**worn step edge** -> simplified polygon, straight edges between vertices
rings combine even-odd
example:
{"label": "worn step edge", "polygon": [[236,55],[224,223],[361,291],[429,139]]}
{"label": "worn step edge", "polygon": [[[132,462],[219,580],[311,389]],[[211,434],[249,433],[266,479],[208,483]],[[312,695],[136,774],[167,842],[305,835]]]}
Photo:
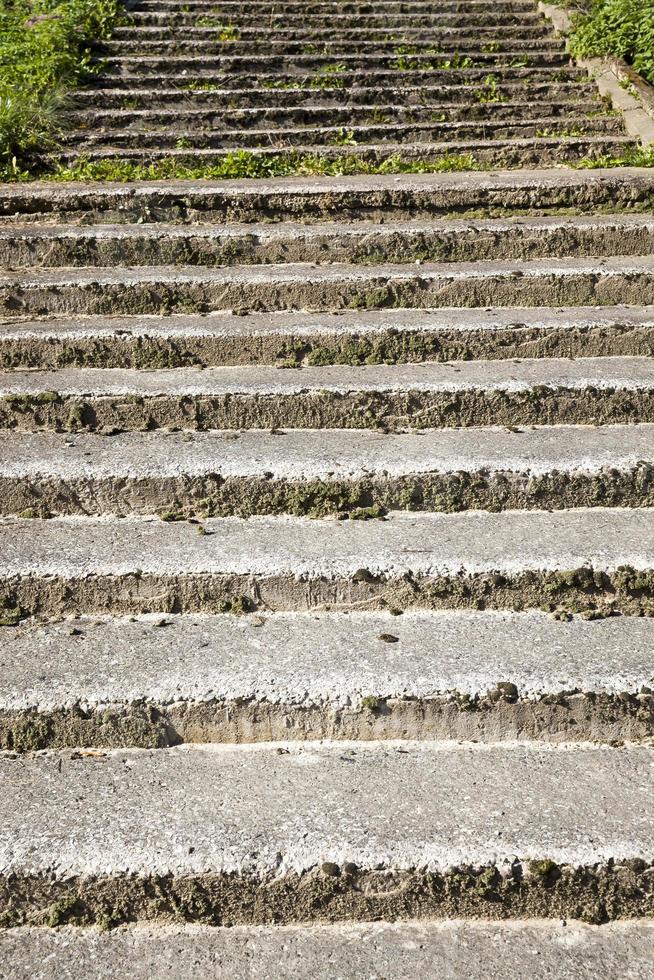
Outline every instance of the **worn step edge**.
{"label": "worn step edge", "polygon": [[615,208],[637,205],[654,206],[654,169],[626,168],[589,170],[543,169],[409,175],[346,176],[335,178],[276,178],[259,180],[191,181],[175,180],[121,183],[64,183],[36,182],[0,185],[0,212],[4,215],[82,213],[95,220],[116,220],[108,215],[122,215],[118,220],[147,217],[147,208],[161,220],[192,220],[196,214],[207,212],[237,220],[239,215],[251,217],[262,209],[271,217],[325,216],[331,214],[341,219],[360,210],[371,217],[390,209],[409,218],[486,208],[505,209],[611,206]]}
{"label": "worn step edge", "polygon": [[392,308],[489,307],[640,304],[654,304],[654,254],[632,256],[543,258],[526,261],[519,260],[382,264],[336,264],[290,263],[223,267],[175,265],[153,267],[36,269],[0,272],[0,316],[7,318],[64,314],[135,314],[210,313],[218,310],[271,312],[285,310],[325,311]]}
{"label": "worn step edge", "polygon": [[[358,143],[355,148],[348,144],[294,144],[289,147],[278,144],[260,143],[247,149],[254,156],[286,159],[291,154],[324,160],[342,160],[354,157],[363,163],[380,164],[394,157],[407,161],[421,161],[425,166],[432,165],[438,167],[443,158],[464,157],[465,166],[525,167],[534,166],[572,165],[580,161],[605,157],[622,158],[637,147],[633,137],[609,133],[597,135],[551,136],[504,139],[476,139],[434,142],[429,141]],[[196,167],[222,164],[227,156],[234,153],[235,147],[212,148],[100,147],[84,148],[83,158],[88,162],[105,160],[118,161],[137,161],[146,166],[160,159],[181,166]],[[80,151],[69,149],[41,158],[44,164],[58,163],[73,166],[79,162]]]}
{"label": "worn step edge", "polygon": [[209,976],[218,968],[234,980],[270,976],[280,980],[296,980],[299,973],[317,980],[333,980],[333,976],[387,976],[407,980],[431,970],[439,977],[474,976],[479,980],[521,980],[527,974],[534,980],[611,980],[620,975],[626,980],[637,980],[651,972],[654,924],[645,919],[590,926],[574,920],[561,922],[530,920],[506,922],[461,921],[347,924],[314,926],[233,927],[138,925],[104,931],[99,929],[23,927],[0,932],[0,954],[11,967],[11,980],[34,980],[36,969],[40,980],[66,980],[81,975],[92,975],[98,980],[115,980],[120,977],[149,980],[160,971],[181,980],[194,980],[199,975]]}
{"label": "worn step edge", "polygon": [[261,430],[196,433],[130,433],[109,437],[87,434],[0,432],[0,513],[17,516],[131,514],[167,514],[178,519],[286,513],[319,517],[331,514],[367,520],[394,509],[438,511],[572,508],[582,506],[654,507],[654,424],[629,426],[510,428],[424,430],[420,433],[395,435],[353,430],[288,430],[276,435]]}
{"label": "worn step edge", "polygon": [[[198,123],[211,125],[214,130],[227,123],[230,129],[236,124],[248,126],[265,124],[284,125],[293,122],[316,125],[322,122],[335,125],[358,126],[367,122],[376,114],[381,114],[383,122],[433,119],[438,112],[444,122],[447,114],[451,122],[503,120],[530,113],[534,102],[515,100],[483,102],[484,89],[467,102],[435,101],[429,99],[402,105],[396,102],[370,105],[363,101],[351,104],[334,100],[330,103],[324,99],[315,99],[304,104],[278,104],[276,97],[269,100],[271,104],[246,107],[231,106],[227,110],[221,105],[191,105],[198,92],[180,93],[180,102],[187,102],[169,110],[151,105],[149,98],[144,108],[110,108],[106,106],[74,112],[72,119],[81,128],[100,127],[104,129],[122,129],[132,127],[136,132],[143,133],[146,126],[169,127],[178,122],[184,132]],[[547,111],[558,123],[582,116],[592,118],[605,114],[606,110],[593,99],[582,100],[576,97],[549,102]]]}
{"label": "worn step edge", "polygon": [[192,429],[305,428],[393,429],[491,425],[592,424],[654,421],[654,360],[648,357],[602,357],[598,358],[475,361],[397,365],[307,367],[283,370],[267,365],[149,370],[81,368],[52,371],[10,371],[0,375],[0,428],[27,431],[39,430],[112,432],[164,428]]}
{"label": "worn step edge", "polygon": [[0,760],[5,788],[0,805],[0,912],[4,925],[121,923],[157,919],[159,923],[192,921],[222,925],[466,916],[582,918],[593,922],[652,915],[654,751],[645,747],[547,746],[524,743],[483,744],[388,742],[279,744],[267,746],[183,746],[165,751],[117,750],[106,753],[43,753]]}
{"label": "worn step edge", "polygon": [[178,148],[180,142],[187,144],[186,149],[246,149],[270,145],[278,149],[280,144],[285,148],[299,144],[320,146],[341,145],[372,145],[388,140],[400,144],[404,139],[409,143],[433,143],[451,137],[458,140],[548,139],[559,134],[564,138],[578,138],[624,136],[622,121],[616,116],[576,117],[562,119],[558,116],[534,117],[526,117],[445,122],[425,121],[326,125],[322,126],[302,125],[268,128],[243,128],[226,129],[205,127],[201,129],[183,128],[181,119],[177,127],[141,130],[105,128],[73,131],[62,138],[62,146],[75,146],[79,152],[94,152],[97,148],[106,147],[131,149],[137,146],[144,152],[151,149],[159,151]]}
{"label": "worn step edge", "polygon": [[289,312],[232,314],[107,317],[82,317],[0,321],[0,364],[3,368],[38,367],[45,369],[69,367],[148,368],[269,364],[318,366],[338,363],[354,365],[432,361],[585,356],[649,356],[654,346],[654,306],[610,306],[602,307],[463,309],[406,309],[315,314]]}
{"label": "worn step edge", "polygon": [[575,257],[606,255],[646,255],[654,250],[654,214],[613,214],[607,215],[514,217],[510,219],[464,219],[427,221],[347,222],[240,224],[169,224],[162,222],[90,226],[26,224],[0,226],[0,265],[11,269],[39,267],[201,265],[232,266],[241,263],[349,262],[366,264],[447,261],[465,261]]}
{"label": "worn step edge", "polygon": [[[287,107],[296,103],[302,106],[302,99],[316,105],[328,102],[338,108],[346,106],[355,108],[371,100],[367,90],[330,88],[312,89],[299,87],[270,90],[265,88],[221,89],[209,85],[205,88],[188,83],[188,88],[162,86],[136,89],[87,88],[75,91],[74,107],[97,104],[97,108],[87,111],[96,113],[120,108],[124,102],[137,98],[149,109],[177,103],[187,107],[199,102],[214,102],[220,108],[223,104],[220,100],[226,98],[233,108],[264,105],[273,99],[276,106]],[[398,103],[400,99],[409,107],[427,102],[439,108],[459,108],[470,100],[470,86],[450,86],[444,92],[441,86],[389,86],[375,89],[375,105],[382,108]],[[597,106],[596,93],[591,83],[538,82],[528,89],[532,98],[547,97],[551,104],[584,100]],[[505,105],[509,102],[519,103],[521,95],[525,94],[525,85],[506,81],[497,83],[496,93],[504,101],[496,104]]]}
{"label": "worn step edge", "polygon": [[[218,83],[225,88],[239,91],[247,87],[258,87],[269,94],[271,89],[283,88],[288,84],[304,86],[308,92],[334,86],[329,75],[310,76],[305,72],[274,71],[270,72],[230,71],[207,67],[203,69],[196,68],[192,74],[173,74],[154,69],[146,73],[133,72],[126,69],[119,73],[93,75],[92,84],[97,88],[125,88],[131,86],[171,86],[178,80],[184,83]],[[437,84],[445,90],[485,79],[489,72],[489,65],[456,69],[412,68],[402,72],[389,68],[371,66],[351,68],[338,74],[338,86],[345,90],[351,87],[357,89],[366,83],[393,87],[406,86],[430,88]],[[550,65],[533,66],[529,68],[495,65],[491,68],[500,83],[522,84],[527,87],[545,83],[577,84],[587,89],[590,84],[588,73],[579,68]],[[311,83],[317,77],[318,81],[313,87]]]}
{"label": "worn step edge", "polygon": [[4,622],[15,622],[24,616],[55,617],[78,613],[205,612],[256,610],[455,608],[546,608],[563,615],[578,611],[590,616],[618,613],[654,615],[654,509],[578,509],[565,511],[471,511],[455,514],[393,512],[383,520],[344,522],[293,517],[209,518],[203,522],[201,535],[195,523],[138,517],[62,517],[43,520],[0,518],[0,543],[4,561],[0,581]]}
{"label": "worn step edge", "polygon": [[234,617],[229,615],[89,619],[84,617],[44,626],[0,627],[5,664],[0,685],[0,748],[20,752],[69,747],[164,747],[185,742],[247,743],[276,740],[425,738],[487,740],[608,741],[648,739],[654,736],[654,671],[650,654],[654,637],[654,620],[619,616],[591,624],[578,618],[561,623],[542,613],[357,613],[352,615],[333,613]]}

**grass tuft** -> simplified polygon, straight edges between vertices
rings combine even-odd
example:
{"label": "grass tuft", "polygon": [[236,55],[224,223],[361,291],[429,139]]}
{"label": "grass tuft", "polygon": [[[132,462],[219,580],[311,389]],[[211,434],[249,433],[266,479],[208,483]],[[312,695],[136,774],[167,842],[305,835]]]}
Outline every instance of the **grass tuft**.
{"label": "grass tuft", "polygon": [[64,126],[69,102],[68,94],[92,69],[91,42],[107,37],[120,15],[121,0],[0,0],[0,179],[27,179],[26,160],[30,154],[52,150]]}
{"label": "grass tuft", "polygon": [[623,58],[650,83],[654,83],[654,3],[650,0],[591,0],[583,5],[589,9],[576,16],[573,31],[570,38],[570,49],[574,56],[581,57],[617,56]]}

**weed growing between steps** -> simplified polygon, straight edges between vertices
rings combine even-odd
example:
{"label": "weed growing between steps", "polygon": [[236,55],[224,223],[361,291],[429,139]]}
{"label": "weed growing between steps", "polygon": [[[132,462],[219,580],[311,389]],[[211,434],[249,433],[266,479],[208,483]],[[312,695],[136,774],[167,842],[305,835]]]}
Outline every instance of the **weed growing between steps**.
{"label": "weed growing between steps", "polygon": [[76,86],[82,76],[91,70],[90,42],[107,37],[118,18],[122,6],[119,0],[0,0],[0,180],[26,178],[25,161],[29,154],[52,149],[63,126],[67,105],[67,92]]}
{"label": "weed growing between steps", "polygon": [[490,169],[487,165],[477,161],[472,154],[447,154],[431,159],[404,159],[397,153],[377,162],[369,162],[352,153],[331,159],[317,155],[292,152],[277,155],[254,153],[245,149],[228,153],[217,163],[189,165],[171,158],[145,163],[120,158],[96,161],[81,158],[71,167],[58,166],[52,173],[44,173],[44,178],[57,181],[140,181],[167,179],[232,179],[298,176],[345,176],[355,174],[401,174],[467,171]]}
{"label": "weed growing between steps", "polygon": [[585,12],[575,18],[574,28],[569,40],[571,53],[576,57],[611,56],[622,57],[649,82],[654,84],[654,3],[650,0],[587,0],[583,4]]}
{"label": "weed growing between steps", "polygon": [[[345,154],[332,158],[292,151],[281,154],[256,153],[248,150],[228,152],[218,162],[190,164],[169,158],[146,162],[118,158],[91,160],[82,157],[70,166],[54,163],[49,168],[44,165],[32,173],[8,170],[0,173],[0,179],[17,181],[37,178],[57,182],[82,181],[130,182],[135,181],[220,179],[262,179],[293,176],[308,176],[391,175],[486,171],[497,169],[493,163],[479,159],[471,153],[457,154],[446,153],[434,158],[408,159],[397,153],[378,160],[367,160],[356,154]],[[561,161],[559,165],[585,169],[625,166],[654,167],[654,149],[634,148],[617,157],[601,155]],[[510,164],[502,164],[502,169],[510,169]]]}

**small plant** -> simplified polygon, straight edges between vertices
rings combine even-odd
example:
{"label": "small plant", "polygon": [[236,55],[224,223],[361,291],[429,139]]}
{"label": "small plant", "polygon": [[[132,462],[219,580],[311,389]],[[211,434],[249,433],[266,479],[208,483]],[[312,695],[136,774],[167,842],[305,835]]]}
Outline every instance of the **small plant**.
{"label": "small plant", "polygon": [[43,178],[57,181],[90,180],[122,181],[172,179],[228,179],[261,178],[284,176],[336,176],[358,174],[382,174],[427,173],[479,170],[486,169],[472,154],[447,154],[425,159],[407,159],[396,153],[372,163],[356,155],[340,155],[334,158],[291,151],[278,154],[259,154],[244,150],[228,152],[217,162],[208,164],[187,165],[172,157],[146,163],[117,158],[92,162],[81,158],[71,167],[57,166],[53,172],[42,174]]}
{"label": "small plant", "polygon": [[354,138],[354,133],[353,129],[347,130],[341,127],[333,140],[334,145],[342,146],[357,145],[357,142]]}
{"label": "small plant", "polygon": [[573,31],[570,37],[570,47],[572,54],[579,57],[598,56],[615,56],[622,57],[650,82],[654,84],[654,5],[651,0],[591,0],[588,10],[575,18]]}
{"label": "small plant", "polygon": [[499,93],[498,80],[497,76],[489,73],[485,78],[480,88],[475,91],[475,96],[478,102],[482,104],[500,102],[501,100]]}
{"label": "small plant", "polygon": [[239,40],[239,31],[235,24],[231,23],[221,27],[218,34],[218,39],[222,42],[233,42]]}
{"label": "small plant", "polygon": [[89,48],[90,42],[107,37],[115,24],[120,21],[120,0],[0,0],[0,179],[22,179],[25,159],[31,154],[53,149],[64,127],[68,106],[67,92],[95,67]]}

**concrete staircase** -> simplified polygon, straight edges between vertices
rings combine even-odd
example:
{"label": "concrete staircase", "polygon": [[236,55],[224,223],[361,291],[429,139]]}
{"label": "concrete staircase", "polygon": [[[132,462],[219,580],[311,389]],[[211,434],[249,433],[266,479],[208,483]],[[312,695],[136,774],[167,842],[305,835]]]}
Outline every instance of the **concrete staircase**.
{"label": "concrete staircase", "polygon": [[443,152],[530,169],[260,180],[4,186],[0,192],[0,772],[0,948],[6,977],[410,977],[647,977],[654,967],[654,618],[654,170],[550,168],[592,154],[622,153],[634,144],[529,2],[220,3],[142,0],[103,53],[105,68],[79,96],[77,123],[61,159],[215,161],[237,148],[275,155],[299,148],[315,156],[424,159]]}

